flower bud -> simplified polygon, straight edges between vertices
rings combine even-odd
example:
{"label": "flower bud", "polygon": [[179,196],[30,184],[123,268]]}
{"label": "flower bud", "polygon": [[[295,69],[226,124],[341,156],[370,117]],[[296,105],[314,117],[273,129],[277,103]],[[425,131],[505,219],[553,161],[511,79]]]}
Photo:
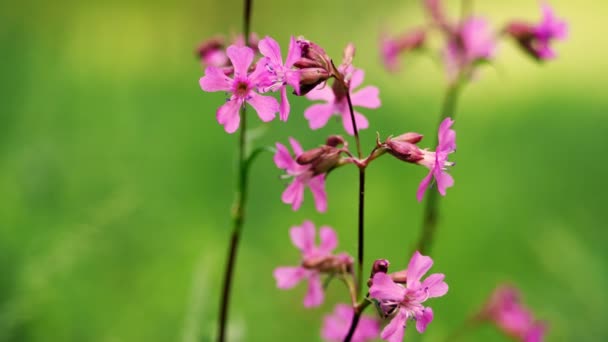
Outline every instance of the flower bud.
{"label": "flower bud", "polygon": [[352,257],[345,253],[343,253],[336,255],[330,255],[322,257],[305,259],[302,264],[302,267],[312,270],[316,270],[320,272],[327,273],[334,273],[343,271],[348,272],[352,271],[352,266],[354,261]]}
{"label": "flower bud", "polygon": [[424,158],[424,152],[418,148],[415,144],[421,140],[423,136],[419,134],[415,133],[406,133],[394,138],[389,137],[383,145],[387,150],[390,154],[401,160],[412,163],[416,163]]}
{"label": "flower bud", "polygon": [[328,137],[326,141],[326,144],[327,146],[336,147],[340,145],[346,145],[346,142],[342,136],[338,135],[333,135],[329,137]]}
{"label": "flower bud", "polygon": [[222,67],[230,65],[229,60],[225,52],[224,38],[218,36],[209,39],[201,43],[196,50],[198,56],[203,64],[206,65],[218,67]]}
{"label": "flower bud", "polygon": [[322,68],[310,67],[312,68],[303,68],[299,70],[300,80],[299,86],[300,90],[296,95],[302,96],[306,94],[315,88],[320,84],[328,80],[332,75],[326,70]]}
{"label": "flower bud", "polygon": [[337,166],[341,158],[342,149],[331,146],[325,145],[303,152],[296,160],[296,162],[301,165],[311,165],[311,170],[313,171],[313,175],[316,175],[329,172],[335,167]]}
{"label": "flower bud", "polygon": [[[300,37],[296,41],[300,48],[301,52],[301,57],[306,65],[308,65],[304,67],[316,67],[321,68],[327,70],[331,70],[331,59],[321,47],[310,41]],[[293,64],[297,67],[301,67],[298,61]]]}
{"label": "flower bud", "polygon": [[535,42],[535,27],[531,24],[519,21],[513,21],[506,26],[504,30],[505,33],[513,38],[524,51],[526,53],[535,59],[539,60],[543,59],[537,45]]}

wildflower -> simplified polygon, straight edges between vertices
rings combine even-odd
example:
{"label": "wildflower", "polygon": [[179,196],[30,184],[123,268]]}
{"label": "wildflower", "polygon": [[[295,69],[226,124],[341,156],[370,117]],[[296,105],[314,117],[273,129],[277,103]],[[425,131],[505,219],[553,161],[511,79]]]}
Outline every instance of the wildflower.
{"label": "wildflower", "polygon": [[438,192],[445,197],[447,187],[448,188],[454,185],[454,181],[451,175],[446,172],[448,167],[454,166],[454,163],[448,161],[448,155],[455,151],[456,147],[455,140],[455,131],[451,129],[454,121],[450,118],[446,118],[441,122],[438,132],[438,145],[435,152],[423,151],[423,158],[416,163],[429,168],[430,172],[420,183],[417,193],[417,200],[421,201],[433,177],[436,181]]}
{"label": "wildflower", "polygon": [[268,74],[268,85],[264,87],[267,90],[275,91],[280,89],[281,93],[281,100],[279,112],[281,121],[286,121],[289,115],[290,107],[287,96],[287,90],[286,85],[288,84],[294,88],[296,93],[299,93],[299,83],[300,79],[298,71],[293,69],[293,65],[300,57],[300,48],[293,36],[290,41],[289,49],[285,64],[283,64],[279,44],[273,39],[267,36],[259,42],[259,49],[261,53],[266,58],[261,61],[264,65]]}
{"label": "wildflower", "polygon": [[224,67],[229,65],[229,60],[225,52],[224,41],[223,37],[218,36],[209,39],[201,43],[197,49],[197,53],[200,58],[203,65],[205,66],[207,65],[217,67]]}
{"label": "wildflower", "polygon": [[426,39],[426,31],[422,29],[415,29],[395,38],[384,36],[381,39],[381,56],[385,66],[388,71],[395,72],[399,70],[399,62],[398,58],[400,54],[416,50],[422,48]]}
{"label": "wildflower", "polygon": [[496,48],[496,44],[494,35],[485,19],[477,17],[471,17],[462,23],[458,29],[450,37],[444,50],[444,60],[449,82],[455,82],[463,72],[471,72],[471,67],[476,63],[491,59],[493,56]]}
{"label": "wildflower", "polygon": [[566,22],[555,17],[553,10],[547,3],[542,5],[542,18],[539,24],[535,25],[519,21],[510,22],[505,31],[514,38],[519,44],[522,49],[537,60],[547,60],[555,58],[556,54],[551,47],[552,40],[562,40],[567,37],[568,27]]}
{"label": "wildflower", "polygon": [[519,291],[514,287],[507,285],[502,285],[495,289],[488,302],[485,306],[480,315],[482,319],[493,321],[505,334],[523,342],[542,342],[546,328],[546,324],[542,322],[535,320],[530,310],[521,304],[520,295]]}
{"label": "wildflower", "polygon": [[[326,315],[323,321],[322,334],[321,332],[322,338],[328,341],[342,342],[348,333],[353,316],[353,309],[351,306],[343,304],[337,304],[332,314],[330,315]],[[375,319],[362,315],[357,327],[352,337],[352,342],[363,342],[373,340],[378,337],[380,330],[379,322]]]}
{"label": "wildflower", "polygon": [[296,42],[300,49],[300,58],[293,64],[299,71],[300,79],[298,95],[305,95],[316,87],[324,82],[334,75],[335,70],[334,70],[331,59],[323,49],[315,43],[305,39],[303,37],[299,37]]}
{"label": "wildflower", "polygon": [[[332,115],[341,115],[344,128],[348,134],[354,135],[354,131],[352,123],[345,91],[341,82],[334,82],[333,86],[319,85],[305,96],[312,101],[319,100],[326,102],[314,104],[305,110],[304,115],[309,122],[310,128],[314,130],[325,126]],[[367,86],[357,91],[352,92],[363,83],[364,75],[364,71],[360,69],[354,69],[351,80],[348,85],[353,106],[358,106],[373,109],[380,107],[379,91],[377,87],[371,86]],[[367,128],[369,125],[368,121],[360,112],[354,111],[356,125],[359,130]]]}
{"label": "wildflower", "polygon": [[308,290],[304,300],[304,307],[314,307],[320,305],[324,299],[324,294],[320,276],[323,273],[351,272],[353,261],[351,257],[345,254],[333,255],[332,252],[336,248],[338,243],[336,233],[331,227],[323,226],[319,228],[320,243],[317,247],[315,244],[315,229],[314,224],[310,221],[305,221],[301,226],[292,227],[290,231],[290,235],[292,242],[301,252],[301,265],[293,267],[279,267],[274,270],[274,276],[277,282],[277,287],[281,289],[289,289],[295,287],[301,280],[308,279]]}
{"label": "wildflower", "polygon": [[312,164],[305,165],[301,165],[297,163],[296,159],[303,154],[303,150],[297,140],[290,138],[290,143],[295,155],[294,159],[285,146],[279,143],[276,144],[277,151],[274,156],[274,161],[277,167],[286,171],[288,177],[293,177],[293,181],[285,190],[282,195],[282,201],[287,204],[291,204],[294,211],[299,209],[303,201],[304,190],[307,185],[312,192],[317,211],[324,212],[327,210],[327,197],[325,189],[325,174],[315,174]]}
{"label": "wildflower", "polygon": [[234,68],[234,78],[230,78],[219,68],[212,66],[208,66],[205,71],[205,76],[200,79],[200,85],[203,90],[208,92],[223,91],[231,93],[230,97],[226,103],[217,109],[217,119],[219,123],[223,125],[226,133],[233,133],[238,129],[240,122],[239,109],[247,102],[254,108],[262,121],[267,122],[273,120],[279,109],[278,102],[274,98],[267,96],[261,96],[253,90],[263,78],[263,73],[259,70],[260,63],[253,73],[248,74],[248,70],[253,61],[254,55],[253,50],[248,47],[238,47],[233,45],[227,48],[227,55],[231,62]]}
{"label": "wildflower", "polygon": [[385,143],[380,145],[380,147],[384,147],[390,154],[401,160],[412,163],[416,163],[422,160],[425,152],[416,146],[417,143],[422,140],[423,136],[417,133],[408,132],[394,138],[392,137],[387,138]]}
{"label": "wildflower", "polygon": [[395,282],[389,274],[379,272],[374,275],[370,289],[370,296],[376,300],[380,309],[385,316],[393,316],[390,322],[381,333],[381,338],[391,342],[402,342],[407,319],[412,319],[416,320],[416,328],[419,333],[425,332],[427,326],[433,319],[433,310],[429,307],[424,307],[423,303],[429,298],[440,297],[446,294],[449,286],[444,282],[444,274],[432,274],[421,282],[421,278],[431,267],[433,262],[430,257],[421,255],[417,250],[412,257],[407,268],[404,272],[406,280],[405,286]]}

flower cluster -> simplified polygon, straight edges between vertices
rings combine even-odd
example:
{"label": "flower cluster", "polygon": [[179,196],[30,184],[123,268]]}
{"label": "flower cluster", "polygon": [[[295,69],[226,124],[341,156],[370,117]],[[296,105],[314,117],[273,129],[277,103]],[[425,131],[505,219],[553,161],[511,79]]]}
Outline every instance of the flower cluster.
{"label": "flower cluster", "polygon": [[424,0],[424,6],[430,21],[426,28],[414,28],[393,38],[385,35],[381,38],[381,56],[387,70],[394,72],[399,70],[399,56],[414,51],[424,49],[427,45],[427,36],[434,31],[439,32],[444,39],[444,45],[441,51],[448,81],[453,84],[473,76],[477,65],[491,61],[496,55],[498,40],[502,33],[513,38],[526,53],[537,60],[547,60],[556,56],[551,46],[552,41],[564,39],[567,35],[567,26],[565,22],[556,18],[551,8],[547,3],[543,3],[542,8],[543,16],[539,24],[535,24],[517,20],[513,20],[502,29],[497,32],[492,29],[488,20],[483,17],[469,13],[458,19],[452,18],[447,15],[442,0]]}

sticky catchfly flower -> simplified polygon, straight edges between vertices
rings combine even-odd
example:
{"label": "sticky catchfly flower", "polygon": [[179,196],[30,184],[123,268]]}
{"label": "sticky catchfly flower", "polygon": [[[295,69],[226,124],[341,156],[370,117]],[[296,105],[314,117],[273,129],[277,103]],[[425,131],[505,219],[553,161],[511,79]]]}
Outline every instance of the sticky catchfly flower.
{"label": "sticky catchfly flower", "polygon": [[324,301],[324,294],[321,279],[321,274],[325,273],[329,274],[341,272],[351,272],[353,259],[345,254],[333,255],[332,252],[336,248],[338,243],[336,233],[331,227],[323,226],[319,228],[320,243],[317,247],[315,236],[315,228],[313,223],[309,221],[305,221],[301,226],[292,227],[290,231],[290,235],[292,242],[301,252],[301,265],[293,267],[279,267],[274,270],[274,276],[276,280],[278,289],[289,289],[294,287],[301,281],[305,279],[308,281],[308,290],[304,300],[304,307],[311,307],[319,306]]}
{"label": "sticky catchfly flower", "polygon": [[289,138],[291,146],[295,154],[294,158],[285,146],[279,143],[275,144],[277,150],[274,156],[274,161],[277,167],[286,171],[286,177],[293,178],[292,182],[284,191],[282,195],[282,201],[287,204],[291,204],[293,210],[298,210],[303,202],[305,188],[309,187],[313,195],[316,209],[320,212],[325,212],[327,209],[327,197],[325,189],[325,174],[315,174],[314,165],[310,164],[305,165],[301,165],[295,160],[304,152],[298,141],[293,138]]}
{"label": "sticky catchfly flower", "polygon": [[[342,85],[336,81],[332,87],[322,84],[318,86],[305,96],[312,101],[318,100],[326,102],[314,104],[305,110],[304,115],[308,121],[311,129],[318,129],[326,125],[331,116],[338,115],[342,116],[342,121],[344,128],[348,134],[353,135],[354,131],[349,110],[347,99]],[[379,91],[377,87],[371,86],[364,87],[357,91],[353,91],[362,84],[364,79],[364,71],[360,69],[354,69],[349,83],[349,87],[353,106],[356,106],[373,109],[380,107]],[[355,119],[358,130],[368,128],[369,124],[367,119],[360,112],[354,111]]]}
{"label": "sticky catchfly flower", "polygon": [[521,303],[520,294],[517,288],[509,285],[501,285],[495,289],[486,305],[480,314],[480,318],[494,322],[505,334],[523,342],[542,342],[546,329],[546,323],[535,320],[530,310]]}
{"label": "sticky catchfly flower", "polygon": [[514,38],[519,44],[522,49],[535,59],[540,60],[549,60],[555,58],[556,54],[551,46],[552,40],[562,40],[566,38],[568,33],[568,26],[566,22],[557,18],[556,17],[552,8],[546,2],[542,6],[542,20],[536,25],[518,21],[513,21],[506,27],[506,32]]}
{"label": "sticky catchfly flower", "polygon": [[455,132],[451,127],[454,121],[450,118],[445,118],[440,125],[438,133],[438,145],[435,152],[424,151],[423,158],[416,162],[430,169],[429,173],[420,183],[417,193],[417,197],[418,201],[422,201],[422,199],[433,178],[435,179],[439,193],[445,197],[447,187],[448,188],[454,185],[454,181],[451,175],[447,172],[447,168],[455,164],[448,161],[448,157],[456,148],[455,140],[456,136]]}
{"label": "sticky catchfly flower", "polygon": [[430,257],[421,255],[419,252],[415,252],[410,261],[406,270],[397,273],[405,273],[406,284],[396,283],[391,276],[385,273],[375,273],[370,290],[370,296],[377,301],[379,308],[385,316],[392,317],[390,322],[381,333],[381,338],[390,342],[402,342],[407,319],[412,319],[416,321],[416,328],[419,333],[425,332],[427,326],[433,319],[433,312],[431,308],[422,305],[428,298],[440,297],[446,294],[449,286],[444,282],[444,274],[432,274],[421,282],[422,276],[427,273],[433,263]]}
{"label": "sticky catchfly flower", "polygon": [[240,122],[239,111],[246,101],[254,108],[262,121],[267,122],[273,120],[279,109],[279,103],[272,97],[259,95],[254,90],[262,79],[264,74],[261,71],[259,65],[253,73],[249,74],[249,68],[253,61],[254,53],[252,49],[248,47],[238,47],[233,45],[227,48],[227,55],[231,62],[234,68],[234,78],[230,78],[219,68],[212,66],[208,66],[205,71],[205,75],[200,80],[200,85],[203,90],[209,92],[224,91],[230,93],[228,101],[217,110],[217,120],[224,128],[227,133],[233,133],[238,129]]}
{"label": "sticky catchfly flower", "polygon": [[293,69],[294,63],[299,59],[301,54],[299,45],[296,42],[295,38],[291,37],[288,54],[285,62],[283,65],[279,44],[273,39],[267,36],[259,42],[258,46],[261,53],[265,58],[260,61],[265,67],[268,76],[267,81],[263,88],[270,91],[280,90],[281,94],[280,115],[280,120],[286,121],[288,117],[290,109],[290,105],[288,101],[287,92],[287,84],[293,87],[298,94],[299,92],[299,83],[300,79],[298,70]]}
{"label": "sticky catchfly flower", "polygon": [[[353,316],[354,309],[350,306],[345,304],[337,304],[332,314],[326,315],[323,321],[323,325],[321,335],[324,340],[334,342],[342,342],[348,333]],[[373,340],[379,337],[380,329],[380,324],[376,319],[363,315],[361,317],[357,327],[352,337],[352,342],[364,342]]]}

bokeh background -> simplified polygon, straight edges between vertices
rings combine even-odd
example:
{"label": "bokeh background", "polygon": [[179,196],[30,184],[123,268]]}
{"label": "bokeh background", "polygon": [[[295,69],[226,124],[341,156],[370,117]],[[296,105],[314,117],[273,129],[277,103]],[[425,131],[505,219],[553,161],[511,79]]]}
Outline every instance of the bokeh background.
{"label": "bokeh background", "polygon": [[[220,281],[230,227],[229,214],[233,198],[236,136],[225,134],[214,114],[224,95],[203,93],[197,83],[203,72],[193,52],[197,43],[213,35],[241,31],[242,1],[129,1],[12,1],[0,3],[0,78],[0,341],[211,341],[215,329]],[[510,42],[501,42],[495,67],[485,67],[461,97],[457,119],[458,147],[452,172],[457,182],[443,202],[443,220],[433,249],[434,271],[446,273],[451,292],[431,302],[436,318],[423,337],[428,341],[441,341],[475,311],[497,284],[506,281],[519,285],[530,308],[550,325],[549,341],[598,341],[607,339],[608,263],[606,211],[608,127],[606,20],[607,2],[599,0],[576,1],[551,0],[556,12],[571,23],[569,41],[557,44],[559,59],[541,66],[527,58]],[[340,282],[333,283],[324,306],[308,311],[301,306],[305,286],[287,292],[274,289],[273,268],[296,263],[298,256],[288,239],[288,228],[308,219],[337,228],[341,249],[356,254],[356,169],[341,168],[328,179],[329,213],[316,214],[309,195],[300,211],[294,212],[279,200],[284,184],[268,153],[253,166],[248,218],[238,261],[231,312],[231,331],[234,341],[318,341],[322,315],[348,298]],[[423,22],[424,16],[418,1],[303,1],[254,0],[253,31],[272,36],[284,45],[291,34],[312,38],[338,59],[346,42],[357,44],[356,64],[366,70],[366,83],[379,86],[383,106],[378,110],[364,110],[373,127],[361,133],[366,151],[371,148],[377,130],[384,136],[413,130],[433,137],[444,87],[443,70],[426,56],[407,57],[401,74],[389,75],[379,63],[377,38],[382,29],[395,33]],[[394,269],[404,268],[419,231],[422,207],[415,199],[416,187],[426,171],[386,157],[368,169],[366,263],[381,257],[391,259]],[[343,133],[339,121],[320,130],[310,131],[302,114],[309,101],[295,98],[289,123],[273,121],[255,143],[268,146],[294,135],[308,148],[318,145],[328,134]],[[510,18],[539,19],[538,2],[529,0],[476,1],[475,9],[489,17],[497,28]],[[462,337],[471,341],[507,341],[494,327],[484,326]]]}

